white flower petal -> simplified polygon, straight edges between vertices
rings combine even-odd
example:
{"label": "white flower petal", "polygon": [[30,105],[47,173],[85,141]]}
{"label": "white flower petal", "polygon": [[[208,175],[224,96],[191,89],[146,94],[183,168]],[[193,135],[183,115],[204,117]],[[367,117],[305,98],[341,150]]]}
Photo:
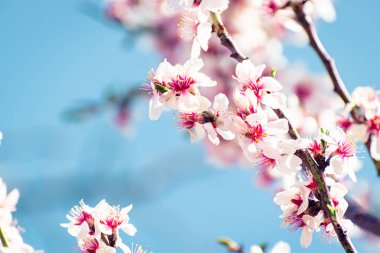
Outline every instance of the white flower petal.
{"label": "white flower petal", "polygon": [[267,94],[262,98],[261,102],[266,105],[274,109],[280,109],[285,108],[286,104],[286,96],[282,93],[276,92],[274,93]]}
{"label": "white flower petal", "polygon": [[197,96],[191,95],[190,93],[186,93],[179,96],[178,101],[178,110],[181,112],[188,112],[188,113],[197,111],[200,107],[200,102]]}
{"label": "white flower petal", "polygon": [[268,122],[266,132],[269,135],[275,135],[284,134],[288,133],[289,129],[289,125],[287,119],[282,118],[280,119]]}
{"label": "white flower petal", "polygon": [[306,248],[310,246],[313,238],[313,230],[310,229],[306,227],[304,227],[302,231],[301,237],[300,240],[301,246],[304,248]]}
{"label": "white flower petal", "polygon": [[217,111],[225,112],[228,108],[229,103],[228,99],[226,95],[222,93],[220,93],[214,97],[213,109]]}
{"label": "white flower petal", "polygon": [[275,79],[271,77],[263,77],[262,76],[261,81],[264,85],[265,90],[271,92],[277,92],[281,90],[282,89],[282,85]]}

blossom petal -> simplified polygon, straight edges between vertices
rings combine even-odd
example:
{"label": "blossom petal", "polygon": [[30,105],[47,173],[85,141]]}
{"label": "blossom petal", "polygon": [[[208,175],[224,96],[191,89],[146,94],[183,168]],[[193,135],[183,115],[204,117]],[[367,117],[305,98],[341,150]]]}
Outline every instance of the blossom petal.
{"label": "blossom petal", "polygon": [[267,111],[261,111],[253,114],[251,114],[246,117],[246,121],[252,126],[259,124],[264,126],[267,125],[268,121],[268,116],[266,112]]}
{"label": "blossom petal", "polygon": [[281,118],[281,119],[270,121],[267,126],[266,133],[270,135],[286,134],[289,130],[289,125],[287,119]]}
{"label": "blossom petal", "polygon": [[228,99],[226,95],[222,93],[220,93],[214,97],[214,100],[213,109],[217,111],[221,111],[223,112],[227,110],[228,108],[229,103]]}
{"label": "blossom petal", "polygon": [[306,248],[310,246],[313,238],[313,230],[310,229],[306,227],[304,227],[302,231],[301,237],[300,240],[301,246],[304,248]]}
{"label": "blossom petal", "polygon": [[181,112],[188,112],[188,113],[196,111],[200,108],[200,103],[197,97],[188,93],[184,94],[182,94],[178,99],[178,110]]}
{"label": "blossom petal", "polygon": [[217,131],[216,133],[215,129],[211,123],[207,123],[203,125],[203,126],[206,131],[208,135],[209,140],[215,145],[219,145],[220,143],[220,141],[217,135]]}
{"label": "blossom petal", "polygon": [[212,27],[211,23],[207,22],[208,23],[200,23],[197,28],[197,35],[196,40],[198,40],[200,47],[205,51],[209,50],[208,49],[208,43],[212,33]]}
{"label": "blossom petal", "polygon": [[274,109],[278,109],[285,108],[286,104],[286,96],[282,93],[276,92],[274,93],[267,94],[262,98],[261,102],[266,105]]}
{"label": "blossom petal", "polygon": [[159,95],[156,93],[154,93],[152,98],[150,99],[149,104],[149,116],[150,120],[157,120],[159,119],[162,112],[164,108],[163,104],[159,101]]}
{"label": "blossom petal", "polygon": [[264,85],[266,91],[273,92],[277,92],[281,90],[282,89],[282,85],[275,79],[271,77],[263,77],[262,76],[261,81]]}
{"label": "blossom petal", "polygon": [[130,224],[124,224],[126,225],[122,225],[121,228],[127,235],[134,236],[136,234],[137,230],[134,225]]}

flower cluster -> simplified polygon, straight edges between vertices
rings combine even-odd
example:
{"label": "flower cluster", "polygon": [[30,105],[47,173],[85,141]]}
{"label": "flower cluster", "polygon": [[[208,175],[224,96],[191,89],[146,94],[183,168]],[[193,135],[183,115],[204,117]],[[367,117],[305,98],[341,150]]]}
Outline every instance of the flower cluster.
{"label": "flower cluster", "polygon": [[[301,240],[300,240],[302,247],[308,247],[312,241],[312,236],[315,231],[323,230],[327,236],[335,236],[335,232],[329,218],[323,210],[321,197],[318,191],[316,182],[310,178],[309,180],[295,184],[287,190],[277,193],[274,200],[276,204],[280,206],[283,212],[281,216],[284,220],[282,225],[293,230],[302,229]],[[346,201],[343,197],[347,193],[347,189],[340,183],[336,183],[332,178],[328,180],[331,197],[337,217],[340,222],[344,227],[345,230],[350,230],[352,227],[352,221],[343,218],[348,205]]]}
{"label": "flower cluster", "polygon": [[212,104],[206,97],[201,95],[197,87],[200,86],[209,87],[217,85],[214,81],[199,72],[202,60],[189,60],[183,65],[173,66],[165,60],[158,68],[149,84],[150,91],[152,95],[150,103],[150,119],[157,119],[164,108],[172,108],[178,112],[178,125],[188,131],[192,137],[202,139],[207,135],[209,140],[216,145],[220,144],[220,139],[234,141],[239,145],[248,160],[263,170],[275,168],[286,173],[292,173],[300,170],[301,159],[294,155],[295,151],[301,147],[297,141],[290,140],[286,136],[289,130],[288,121],[283,118],[278,118],[274,110],[284,108],[286,104],[286,96],[280,92],[282,88],[281,84],[272,77],[263,75],[264,65],[256,66],[247,59],[237,65],[235,77],[237,84],[233,94],[234,106],[231,106],[227,96],[222,93],[215,96]]}
{"label": "flower cluster", "polygon": [[[346,132],[350,132],[352,134],[356,141],[368,142],[369,138],[371,137],[370,149],[371,157],[376,160],[380,161],[380,92],[371,87],[357,87],[352,94],[353,104],[348,105],[344,114],[340,115],[337,124],[343,128]],[[360,116],[358,117],[355,113],[360,107]],[[353,110],[355,118],[351,113]]]}
{"label": "flower cluster", "polygon": [[132,249],[122,242],[119,232],[120,229],[129,236],[134,236],[137,230],[133,225],[129,223],[129,213],[132,209],[132,205],[122,208],[119,206],[111,206],[104,200],[100,201],[95,207],[91,207],[85,204],[82,199],[78,205],[73,207],[67,216],[68,222],[60,225],[68,229],[69,234],[77,238],[80,250],[84,253],[93,253],[97,252],[102,253],[116,253],[116,248],[120,248],[125,253],[146,253],[140,245],[132,245]]}
{"label": "flower cluster", "polygon": [[[228,31],[243,52],[252,58],[255,64],[262,63],[272,66],[276,66],[279,80],[285,85],[284,93],[288,98],[286,113],[297,128],[303,134],[310,135],[316,132],[319,126],[328,127],[320,122],[326,122],[337,107],[342,106],[333,94],[331,86],[324,76],[315,76],[305,69],[299,66],[288,66],[287,61],[282,51],[283,46],[281,42],[286,39],[297,44],[305,40],[301,28],[295,20],[293,12],[288,8],[282,8],[289,1],[281,0],[240,1],[188,0],[179,1],[166,0],[154,1],[108,0],[106,7],[108,16],[121,24],[133,34],[138,35],[138,43],[143,43],[149,40],[168,61],[161,64],[155,73],[151,73],[150,79],[154,81],[146,87],[154,94],[155,100],[151,100],[151,109],[150,118],[156,120],[165,106],[180,111],[184,119],[190,119],[189,124],[197,123],[189,111],[201,111],[210,104],[204,104],[206,96],[210,101],[220,93],[224,93],[229,100],[233,100],[234,89],[232,73],[235,71],[236,65],[225,59],[225,51],[221,47],[217,37],[211,35],[215,28],[211,13],[223,14],[223,19]],[[246,163],[246,156],[230,152],[239,146],[235,143],[222,144],[224,139],[217,138],[210,124],[206,124],[206,132],[196,124],[191,135],[197,130],[200,135],[207,135],[212,138],[214,143],[222,142],[218,152],[214,152],[214,146],[208,145],[208,156],[210,160],[228,163],[232,162]],[[305,10],[316,19],[321,18],[326,21],[333,21],[335,17],[335,11],[331,0],[316,1],[310,0],[305,5]],[[283,103],[283,97],[269,91],[267,96],[260,98],[264,104],[273,101],[269,98],[274,96],[277,100],[272,103]],[[199,72],[201,65],[205,65],[202,70],[204,75],[189,79],[189,71]],[[226,150],[225,154],[234,159],[225,159],[219,155],[221,149]],[[172,65],[167,62],[175,63],[186,62],[182,65]],[[166,77],[160,74],[168,68]],[[213,86],[213,89],[202,89],[205,86]],[[227,133],[226,139],[231,139],[231,135]],[[203,96],[199,96],[199,90],[202,90]],[[322,85],[329,88],[320,89]],[[318,110],[314,109],[317,102]],[[172,103],[179,99],[179,103]]]}
{"label": "flower cluster", "polygon": [[[337,224],[333,223],[332,214],[345,233],[352,227],[350,221],[343,218],[348,205],[344,198],[347,190],[343,184],[347,175],[356,183],[355,171],[359,168],[357,141],[365,142],[373,159],[380,160],[380,100],[379,93],[371,88],[358,88],[352,95],[353,104],[345,105],[351,99],[345,99],[324,75],[314,75],[300,65],[289,65],[282,51],[284,39],[299,44],[305,41],[307,30],[301,20],[307,23],[320,18],[328,22],[335,20],[335,11],[331,0],[311,0],[307,1],[291,0],[230,1],[226,0],[167,0],[153,1],[109,0],[107,6],[107,14],[135,34],[141,34],[152,41],[154,46],[162,53],[165,59],[156,70],[149,73],[149,79],[144,88],[151,97],[149,114],[150,120],[158,120],[165,109],[174,110],[178,120],[178,126],[187,131],[192,139],[204,139],[211,159],[220,163],[238,162],[242,164],[249,164],[259,170],[258,177],[260,185],[265,186],[282,181],[276,189],[286,189],[276,195],[275,201],[283,211],[284,224],[294,229],[303,228],[301,243],[305,248],[310,245],[313,232],[323,230],[328,237],[335,236]],[[237,65],[225,59],[227,47],[232,57],[240,61]],[[331,120],[344,109],[344,113],[336,120]],[[265,65],[277,67],[270,70]],[[313,138],[301,138],[305,136],[316,136]],[[316,172],[320,179],[315,179]]]}
{"label": "flower cluster", "polygon": [[[324,171],[326,175],[326,180],[331,180],[349,175],[352,180],[357,181],[353,170],[358,163],[356,146],[351,137],[346,135],[342,129],[337,127],[329,130],[321,129],[314,139],[303,139],[293,140],[288,137],[289,123],[286,118],[279,118],[276,112],[286,107],[286,97],[281,92],[282,86],[275,78],[263,75],[264,65],[255,66],[251,61],[247,60],[237,64],[234,77],[237,83],[233,95],[234,105],[230,105],[227,95],[221,93],[215,96],[212,104],[206,97],[202,96],[197,87],[205,83],[207,87],[215,86],[214,82],[199,72],[200,68],[189,68],[190,64],[173,66],[165,60],[159,67],[150,81],[149,85],[152,96],[150,103],[150,114],[152,119],[158,119],[163,108],[170,108],[176,110],[178,114],[178,125],[188,131],[192,137],[202,139],[207,135],[212,144],[219,145],[221,141],[232,141],[241,147],[241,151],[254,167],[265,173],[275,170],[279,172],[279,176],[290,175],[295,179],[297,174],[306,170],[302,165],[302,159],[298,156],[299,151],[306,150]],[[317,186],[315,182],[302,182],[276,197],[276,203],[282,206],[285,223],[292,225],[296,228],[302,227],[304,230],[301,242],[306,248],[311,242],[311,233],[322,226],[327,234],[334,235],[334,231],[328,219],[327,214],[323,211]],[[347,206],[343,197],[346,191],[343,185],[335,183],[329,187],[334,203],[341,203],[334,206],[341,220]],[[201,62],[201,60],[190,60],[190,62]],[[288,200],[282,197],[289,196]]]}
{"label": "flower cluster", "polygon": [[34,248],[24,242],[21,233],[22,229],[17,225],[17,221],[14,220],[12,214],[16,209],[16,205],[18,201],[19,197],[19,190],[15,189],[8,193],[7,190],[7,186],[0,177],[0,240],[0,253],[43,253],[43,251],[37,251],[33,249]]}

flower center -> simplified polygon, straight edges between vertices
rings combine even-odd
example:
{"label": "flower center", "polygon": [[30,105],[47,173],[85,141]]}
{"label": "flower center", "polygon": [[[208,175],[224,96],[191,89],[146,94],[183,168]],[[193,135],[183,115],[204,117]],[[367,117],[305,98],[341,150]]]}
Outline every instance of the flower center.
{"label": "flower center", "polygon": [[80,246],[80,248],[83,252],[88,253],[96,253],[96,252],[99,248],[99,243],[96,238],[88,237],[84,239],[84,240]]}
{"label": "flower center", "polygon": [[354,143],[350,140],[346,139],[348,140],[346,140],[342,142],[338,143],[338,147],[336,151],[335,151],[340,157],[345,158],[351,157],[355,155],[356,153],[356,151]]}
{"label": "flower center", "polygon": [[255,167],[257,167],[261,170],[270,169],[274,167],[276,163],[276,160],[274,159],[272,159],[266,156],[261,152],[258,155],[257,159],[256,157]]}
{"label": "flower center", "polygon": [[263,140],[263,138],[269,136],[265,132],[261,124],[257,124],[259,125],[251,126],[250,126],[247,133],[245,133],[245,137],[251,139],[251,142],[255,142],[257,143]]}
{"label": "flower center", "polygon": [[261,101],[262,97],[263,97],[265,92],[264,89],[264,85],[260,83],[260,78],[258,78],[255,82],[251,80],[243,84],[243,90],[246,91],[247,89],[252,90],[259,101]]}
{"label": "flower center", "polygon": [[322,149],[321,144],[316,141],[318,140],[314,140],[312,144],[309,145],[308,149],[310,153],[314,156],[315,156],[321,153]]}
{"label": "flower center", "polygon": [[180,113],[179,115],[179,119],[178,126],[182,128],[188,129],[192,129],[197,121],[198,121],[199,116],[198,114],[193,112],[194,113]]}
{"label": "flower center", "polygon": [[302,218],[303,214],[297,215],[295,211],[294,213],[289,216],[284,218],[284,222],[290,226],[290,230],[295,231],[305,226],[305,223],[304,223]]}
{"label": "flower center", "polygon": [[172,91],[180,93],[185,93],[188,89],[192,87],[193,84],[195,84],[195,80],[190,77],[178,75],[176,78],[172,79],[172,81],[168,83],[168,85],[171,89]]}

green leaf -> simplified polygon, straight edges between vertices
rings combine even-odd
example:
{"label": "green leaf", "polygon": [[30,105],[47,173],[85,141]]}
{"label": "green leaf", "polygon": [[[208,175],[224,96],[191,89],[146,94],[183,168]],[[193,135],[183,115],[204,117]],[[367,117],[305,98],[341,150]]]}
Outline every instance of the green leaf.
{"label": "green leaf", "polygon": [[162,94],[168,92],[169,90],[169,89],[159,84],[155,83],[154,86],[155,84],[155,89]]}
{"label": "green leaf", "polygon": [[274,78],[275,78],[277,71],[277,69],[276,68],[272,68],[270,74],[271,77]]}

